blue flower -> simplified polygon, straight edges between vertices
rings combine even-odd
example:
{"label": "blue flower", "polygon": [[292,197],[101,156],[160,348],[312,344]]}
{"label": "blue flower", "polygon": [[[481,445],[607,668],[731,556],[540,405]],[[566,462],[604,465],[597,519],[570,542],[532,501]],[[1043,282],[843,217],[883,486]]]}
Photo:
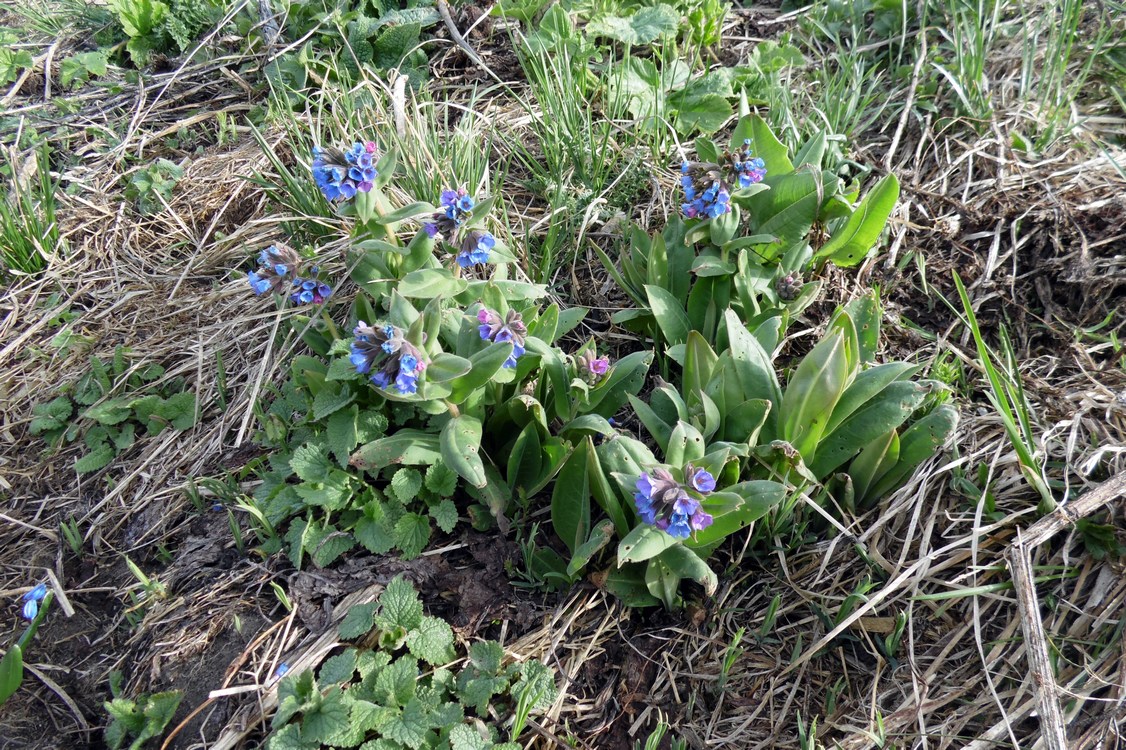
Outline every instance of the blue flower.
{"label": "blue flower", "polygon": [[460,249],[456,257],[457,262],[462,268],[466,268],[487,263],[490,256],[490,252],[495,246],[496,242],[494,237],[489,233],[483,230],[473,230],[466,235],[461,244]]}
{"label": "blue flower", "polygon": [[[326,284],[317,280],[303,277],[308,261],[292,249],[286,246],[274,245],[260,252],[258,258],[259,268],[248,273],[248,281],[254,294],[260,295],[270,292],[277,294],[288,294],[291,301],[297,304],[322,303],[331,293],[331,288]],[[314,275],[320,271],[315,265],[307,270]]]}
{"label": "blue flower", "polygon": [[515,368],[518,358],[524,354],[527,333],[527,329],[522,320],[520,313],[510,309],[503,320],[497,312],[487,308],[482,308],[477,314],[479,336],[483,340],[495,342],[505,342],[513,344],[512,352],[503,364],[505,368]]}
{"label": "blue flower", "polygon": [[38,614],[39,610],[39,604],[46,596],[48,590],[45,583],[40,583],[32,589],[24,594],[21,600],[23,603],[21,610],[21,615],[28,620],[34,620]]}
{"label": "blue flower", "polygon": [[378,328],[372,327],[361,321],[353,330],[354,340],[351,345],[350,361],[359,374],[370,374],[371,381],[378,387],[387,389],[393,386],[401,394],[405,395],[417,393],[419,377],[425,369],[426,365],[422,352],[405,339],[402,330],[388,324]]}
{"label": "blue flower", "polygon": [[692,467],[689,465],[689,472],[688,482],[691,487],[699,492],[706,494],[715,490],[716,482],[713,476],[709,472],[702,468],[691,471]]}
{"label": "blue flower", "polygon": [[328,201],[347,200],[359,193],[370,192],[378,175],[374,165],[374,155],[376,148],[374,142],[361,143],[357,142],[347,151],[331,147],[325,148],[313,147],[314,158],[311,165],[314,182]]}
{"label": "blue flower", "polygon": [[682,486],[668,470],[659,466],[648,473],[644,473],[636,480],[634,500],[641,522],[653,525],[678,539],[688,538],[694,531],[703,530],[713,522],[712,516],[703,510],[700,498],[692,496],[691,491],[706,494],[715,488],[714,478],[705,470],[696,470],[689,464],[683,473],[690,478],[688,487]]}

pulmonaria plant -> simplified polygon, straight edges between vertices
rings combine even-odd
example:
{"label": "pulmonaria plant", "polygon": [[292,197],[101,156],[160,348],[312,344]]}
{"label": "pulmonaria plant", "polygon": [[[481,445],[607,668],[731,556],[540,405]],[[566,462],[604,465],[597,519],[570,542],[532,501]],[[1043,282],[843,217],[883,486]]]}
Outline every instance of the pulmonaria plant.
{"label": "pulmonaria plant", "polygon": [[495,239],[489,232],[479,229],[467,229],[466,224],[476,203],[465,187],[454,190],[450,189],[443,191],[440,197],[441,210],[432,214],[432,220],[423,224],[423,229],[431,238],[440,239],[456,249],[456,261],[460,267],[466,268],[487,263],[491,252],[496,243]]}
{"label": "pulmonaria plant", "polygon": [[635,504],[642,522],[653,525],[677,539],[687,539],[693,532],[703,530],[712,524],[714,518],[702,509],[701,501],[716,488],[715,478],[707,471],[688,464],[683,471],[687,481],[683,485],[666,469],[659,467],[641,475],[636,482]]}
{"label": "pulmonaria plant", "polygon": [[316,184],[326,199],[331,202],[351,199],[358,193],[366,193],[372,190],[377,176],[374,161],[376,143],[370,142],[356,142],[347,152],[334,147],[323,148],[313,147],[312,173]]}
{"label": "pulmonaria plant", "polygon": [[682,210],[687,218],[717,218],[731,211],[731,186],[736,185],[738,189],[745,189],[762,181],[767,173],[763,159],[751,156],[751,139],[745,139],[742,147],[733,153],[725,151],[720,159],[721,163],[683,161],[681,169],[681,183],[685,193],[686,202],[682,204]]}
{"label": "pulmonaria plant", "polygon": [[258,258],[259,268],[248,273],[248,280],[253,291],[258,295],[270,292],[288,296],[291,302],[298,304],[321,304],[331,293],[331,286],[305,275],[315,276],[320,269],[314,265],[305,270],[309,262],[292,249],[286,246],[273,245],[260,253]]}
{"label": "pulmonaria plant", "polygon": [[578,377],[592,386],[597,385],[608,374],[610,367],[610,360],[608,356],[597,357],[594,351],[582,353],[574,359]]}
{"label": "pulmonaria plant", "polygon": [[377,386],[384,389],[394,388],[402,395],[417,394],[418,380],[426,368],[426,361],[421,351],[405,339],[402,330],[389,324],[374,328],[361,320],[353,332],[355,338],[351,346],[350,360],[358,373],[370,376],[370,380]]}
{"label": "pulmonaria plant", "polygon": [[482,308],[477,314],[479,336],[483,340],[493,342],[509,342],[513,344],[513,350],[508,359],[504,362],[503,367],[508,368],[515,368],[518,358],[525,353],[525,344],[528,331],[519,313],[510,309],[503,319],[497,312],[488,308]]}

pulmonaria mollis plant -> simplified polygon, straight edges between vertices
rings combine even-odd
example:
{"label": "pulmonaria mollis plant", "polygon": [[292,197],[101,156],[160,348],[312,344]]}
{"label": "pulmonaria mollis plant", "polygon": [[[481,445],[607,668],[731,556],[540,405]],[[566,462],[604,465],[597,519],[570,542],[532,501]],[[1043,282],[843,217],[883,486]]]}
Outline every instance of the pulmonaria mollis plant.
{"label": "pulmonaria mollis plant", "polygon": [[373,162],[377,144],[370,142],[356,142],[347,152],[334,147],[321,148],[314,146],[313,153],[312,171],[315,182],[325,198],[331,202],[353,198],[358,193],[367,193],[373,189],[378,173]]}
{"label": "pulmonaria mollis plant", "polygon": [[653,525],[677,539],[686,539],[696,531],[701,531],[713,523],[713,517],[702,508],[701,501],[716,488],[715,478],[706,470],[688,464],[683,471],[685,483],[678,481],[668,469],[658,467],[640,476],[636,483],[635,505],[640,519],[645,523]]}
{"label": "pulmonaria mollis plant", "polygon": [[321,304],[331,293],[331,287],[315,278],[319,268],[290,248],[284,245],[273,245],[260,253],[258,258],[259,268],[248,273],[248,281],[255,294],[260,295],[270,292],[288,297],[294,304]]}
{"label": "pulmonaria mollis plant", "polygon": [[468,194],[467,189],[463,187],[456,190],[444,190],[440,197],[441,209],[433,214],[432,220],[423,224],[424,231],[433,239],[440,239],[455,249],[456,262],[462,269],[487,263],[491,252],[496,244],[495,238],[487,231],[476,228],[470,228],[467,223],[473,218],[473,210],[476,205],[474,198]]}
{"label": "pulmonaria mollis plant", "polygon": [[751,139],[745,138],[742,147],[734,152],[724,151],[720,163],[683,161],[681,169],[681,184],[685,193],[686,202],[682,204],[682,210],[687,218],[717,218],[731,211],[731,194],[733,185],[742,190],[762,181],[767,173],[762,158],[753,157],[751,151]]}
{"label": "pulmonaria mollis plant", "polygon": [[425,355],[406,339],[402,330],[389,324],[374,328],[361,320],[353,331],[354,339],[351,345],[350,360],[360,374],[369,375],[372,383],[385,390],[393,387],[403,396],[417,393],[419,379],[426,367]]}
{"label": "pulmonaria mollis plant", "polygon": [[497,343],[509,343],[513,345],[512,353],[504,363],[503,368],[516,368],[517,361],[525,352],[525,345],[528,331],[519,312],[510,309],[503,318],[495,311],[484,307],[475,316],[479,323],[478,330],[481,340]]}
{"label": "pulmonaria mollis plant", "polygon": [[604,379],[610,370],[610,360],[608,356],[600,356],[593,350],[581,353],[575,357],[576,376],[588,385],[595,386]]}

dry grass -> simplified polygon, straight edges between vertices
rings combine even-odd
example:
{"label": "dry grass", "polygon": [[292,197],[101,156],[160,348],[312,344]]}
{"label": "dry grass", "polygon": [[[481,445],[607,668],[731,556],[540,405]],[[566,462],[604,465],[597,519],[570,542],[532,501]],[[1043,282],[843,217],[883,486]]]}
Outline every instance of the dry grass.
{"label": "dry grass", "polygon": [[[42,278],[15,282],[0,301],[0,436],[0,486],[7,501],[0,517],[0,594],[10,599],[46,568],[63,581],[78,613],[45,629],[24,691],[11,703],[0,747],[32,747],[46,735],[78,748],[94,741],[108,671],[125,668],[131,690],[186,686],[185,711],[197,710],[176,737],[176,747],[230,747],[260,724],[259,707],[279,661],[315,663],[334,643],[322,605],[374,594],[400,567],[383,562],[378,572],[345,565],[285,614],[269,589],[274,580],[302,592],[311,579],[281,560],[239,556],[221,516],[194,513],[183,492],[185,481],[242,467],[252,455],[253,403],[280,374],[293,343],[280,335],[279,315],[248,294],[238,268],[255,250],[282,237],[278,218],[246,177],[269,165],[249,137],[191,159],[168,207],[145,218],[124,198],[125,155],[157,157],[163,138],[186,126],[201,126],[219,109],[236,115],[250,106],[249,88],[219,61],[163,75],[108,100],[91,99],[59,126],[91,133],[62,179],[80,190],[60,197],[59,215],[69,251],[54,258]],[[1042,740],[1039,697],[1007,560],[1020,531],[1035,523],[1036,496],[1022,481],[1015,456],[994,411],[979,398],[963,402],[963,419],[950,454],[932,462],[895,495],[827,540],[788,555],[754,557],[734,551],[717,597],[682,615],[627,610],[589,583],[548,604],[511,598],[495,612],[501,638],[515,658],[542,658],[560,673],[561,699],[535,726],[537,747],[623,748],[665,716],[693,748],[798,747],[796,716],[818,720],[818,740],[828,746],[871,748],[881,730],[889,747],[1036,747]],[[1064,147],[1031,164],[1009,151],[1004,127],[971,145],[914,122],[872,136],[859,158],[891,166],[905,185],[891,252],[838,286],[840,295],[880,280],[889,294],[888,348],[895,356],[952,352],[980,385],[972,343],[947,309],[927,303],[914,265],[897,271],[896,261],[917,252],[930,288],[950,295],[950,268],[966,277],[982,320],[1011,320],[1050,478],[1073,499],[1126,468],[1126,376],[1107,344],[1075,333],[1115,312],[1112,327],[1123,326],[1123,153]],[[1030,551],[1046,638],[1071,747],[1108,747],[1119,741],[1126,697],[1126,581],[1119,558],[1095,559],[1071,525]],[[104,479],[78,477],[71,468],[78,447],[50,456],[27,431],[32,407],[85,371],[89,355],[107,356],[118,343],[133,348],[136,363],[159,362],[198,394],[201,418],[194,429],[141,441],[112,464]],[[149,606],[138,627],[128,628],[121,605],[131,581],[121,555],[151,569],[161,544],[174,550],[174,561],[158,573],[170,596]],[[49,345],[64,309],[78,315],[70,326],[90,343],[64,357]],[[908,626],[893,665],[875,646],[905,612]],[[512,219],[541,232],[546,216],[531,201],[509,200]],[[974,480],[983,466],[996,512],[988,514],[959,478]],[[84,534],[84,558],[74,559],[57,529],[73,517]],[[439,554],[404,568],[421,581],[441,580]],[[1124,510],[1119,496],[1099,510],[1122,540]],[[580,260],[571,273],[575,286],[602,277],[596,264]],[[718,688],[726,654],[743,627],[742,651]],[[936,335],[930,344],[897,322],[900,314]],[[775,627],[757,634],[773,598],[780,600]],[[124,124],[124,138],[111,149],[98,134]],[[32,117],[46,105],[30,98],[11,112]],[[839,615],[844,600],[870,585],[850,615]],[[226,406],[220,406],[217,355],[224,361]],[[341,263],[344,244],[327,244],[328,265]],[[459,631],[466,639],[489,627],[479,623]]]}

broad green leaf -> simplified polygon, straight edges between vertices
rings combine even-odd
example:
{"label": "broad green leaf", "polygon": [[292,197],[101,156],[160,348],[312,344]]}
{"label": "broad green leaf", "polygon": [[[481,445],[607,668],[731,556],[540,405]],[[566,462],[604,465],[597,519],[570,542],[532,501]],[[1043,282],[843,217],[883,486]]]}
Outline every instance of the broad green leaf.
{"label": "broad green leaf", "polygon": [[682,306],[668,291],[662,288],[650,285],[644,285],[650,307],[664,337],[668,343],[675,344],[684,343],[692,326],[687,315]]}
{"label": "broad green leaf", "polygon": [[750,200],[751,213],[756,223],[757,233],[775,235],[784,246],[800,240],[806,236],[817,217],[823,194],[820,172],[804,167],[800,170],[775,178],[767,178],[771,190],[754,195]]}
{"label": "broad green leaf", "polygon": [[732,152],[743,147],[745,139],[750,138],[753,155],[762,159],[769,174],[782,175],[793,171],[794,167],[789,158],[787,149],[771,131],[768,124],[757,113],[742,117],[733,132],[731,143]]}
{"label": "broad green leaf", "polygon": [[429,382],[440,383],[447,382],[467,373],[472,369],[472,363],[468,359],[445,352],[441,352],[431,359],[425,370],[426,378]]}
{"label": "broad green leaf", "polygon": [[848,368],[844,334],[836,330],[805,356],[788,384],[780,406],[779,421],[783,439],[791,443],[805,459],[812,460],[829,418],[845,387]]}
{"label": "broad green leaf", "polygon": [[476,418],[464,414],[450,420],[443,428],[439,439],[443,463],[474,486],[480,488],[485,486],[486,480],[483,463],[479,454],[482,434],[482,423]]}
{"label": "broad green leaf", "polygon": [[388,583],[378,599],[379,610],[374,623],[383,630],[398,628],[408,631],[418,628],[423,618],[423,607],[419,596],[412,583],[402,575],[398,575]]}
{"label": "broad green leaf", "polygon": [[824,478],[856,454],[861,448],[902,425],[921,404],[930,392],[929,388],[910,381],[898,381],[890,384],[858,409],[832,432],[823,436],[816,450],[815,458],[807,462],[810,471],[819,478]]}
{"label": "broad green leaf", "polygon": [[679,27],[680,13],[670,5],[659,4],[651,7],[644,7],[629,16],[623,16],[608,14],[597,16],[586,25],[585,32],[591,36],[605,36],[631,46],[637,46],[647,44],[667,35],[674,34]]}
{"label": "broad green leaf", "polygon": [[638,417],[660,449],[662,453],[667,453],[669,440],[672,433],[673,427],[658,416],[650,406],[637,397],[630,395],[629,399],[630,403]]}
{"label": "broad green leaf", "polygon": [[826,244],[816,253],[815,258],[826,258],[838,266],[849,267],[860,263],[878,240],[898,199],[899,185],[895,175],[890,173],[883,178],[865,195],[845,224],[835,232]]}
{"label": "broad green leaf", "polygon": [[606,573],[601,585],[624,603],[627,607],[638,608],[656,606],[660,601],[650,594],[646,585],[644,575],[644,567],[640,565],[629,565],[625,567],[612,569]]}
{"label": "broad green leaf", "polygon": [[700,557],[690,549],[682,545],[676,545],[663,552],[655,561],[667,567],[681,580],[685,579],[694,580],[704,588],[706,594],[710,596],[716,592],[718,585],[718,577]]}
{"label": "broad green leaf", "polygon": [[590,535],[586,541],[573,551],[572,558],[567,568],[567,575],[574,576],[584,569],[594,555],[606,546],[613,538],[615,529],[612,521],[604,520],[592,528]]}
{"label": "broad green leaf", "polygon": [[100,470],[109,464],[115,456],[114,448],[107,443],[103,443],[98,447],[76,460],[74,466],[76,472],[80,474],[89,473]]}
{"label": "broad green leaf", "polygon": [[581,441],[559,471],[555,484],[550,507],[553,527],[556,533],[572,553],[584,543],[588,535],[591,521],[590,492],[587,463],[589,454],[593,451],[593,443],[589,436]]}
{"label": "broad green leaf", "polygon": [[918,366],[900,362],[893,362],[872,367],[859,373],[845,390],[836,406],[826,426],[826,433],[830,433],[862,406],[892,383],[907,378],[919,370]]}
{"label": "broad green leaf", "polygon": [[429,507],[429,513],[434,519],[439,528],[445,533],[451,533],[456,526],[458,519],[458,514],[456,506],[449,498],[441,500],[438,504]]}
{"label": "broad green leaf", "polygon": [[713,133],[720,129],[734,114],[732,106],[727,98],[718,94],[709,94],[687,101],[677,108],[676,121],[676,128],[682,133],[689,134],[697,131],[709,134]]}
{"label": "broad green leaf", "polygon": [[22,650],[18,644],[12,644],[5,655],[0,661],[0,706],[18,689],[22,681],[23,673],[23,665]]}
{"label": "broad green leaf", "polygon": [[956,428],[958,421],[958,411],[949,405],[942,405],[926,416],[913,424],[900,435],[900,450],[898,463],[880,479],[870,491],[866,499],[870,500],[881,497],[899,487],[915,470],[924,461],[930,458],[945,442],[947,437]]}
{"label": "broad green leaf", "polygon": [[408,512],[399,518],[395,525],[394,531],[397,545],[401,551],[404,560],[410,560],[419,556],[430,540],[431,531],[429,517],[412,512]]}
{"label": "broad green leaf", "polygon": [[430,465],[440,460],[441,456],[438,436],[424,431],[412,429],[401,429],[393,435],[370,442],[362,446],[351,456],[350,466],[374,472],[393,464],[416,465]]}
{"label": "broad green leaf", "polygon": [[374,618],[377,605],[373,603],[353,605],[348,611],[338,627],[339,635],[342,639],[349,640],[359,638],[368,633],[374,626]]}
{"label": "broad green leaf", "polygon": [[858,503],[863,504],[869,490],[899,461],[900,445],[898,433],[893,430],[864,446],[849,466],[848,473],[852,481],[854,494]]}
{"label": "broad green leaf", "polygon": [[443,620],[435,617],[424,616],[417,628],[408,631],[406,642],[411,654],[420,660],[434,666],[450,663],[455,657],[453,646],[454,642],[454,634],[449,624]]}
{"label": "broad green leaf", "polygon": [[455,296],[467,288],[468,283],[465,279],[456,278],[446,269],[423,268],[410,272],[398,282],[397,292],[404,297],[410,298],[431,299],[435,297],[450,297]]}
{"label": "broad green leaf", "polygon": [[648,524],[643,524],[636,527],[620,542],[618,550],[618,567],[630,562],[641,562],[651,559],[670,547],[678,544],[677,540],[668,534]]}
{"label": "broad green leaf", "polygon": [[605,418],[611,418],[627,401],[629,395],[636,395],[644,385],[646,375],[652,362],[653,354],[650,350],[632,353],[613,364],[610,372],[603,383],[589,393],[587,411]]}
{"label": "broad green leaf", "polygon": [[682,467],[687,463],[695,461],[704,455],[706,446],[703,437],[697,428],[686,422],[680,421],[674,428],[670,436],[666,456],[667,463],[677,467]]}
{"label": "broad green leaf", "polygon": [[[784,499],[787,491],[785,486],[776,482],[767,480],[751,480],[723,488],[725,492],[737,494],[743,499],[743,504],[733,511],[715,517],[712,525],[698,532],[685,541],[686,546],[696,549],[707,549],[766,515],[770,510]],[[703,506],[707,511],[707,502]]]}
{"label": "broad green leaf", "polygon": [[506,342],[495,342],[473,355],[470,360],[472,367],[469,372],[450,381],[452,392],[449,399],[452,403],[459,404],[463,402],[476,390],[494,378],[512,353],[513,344]]}

